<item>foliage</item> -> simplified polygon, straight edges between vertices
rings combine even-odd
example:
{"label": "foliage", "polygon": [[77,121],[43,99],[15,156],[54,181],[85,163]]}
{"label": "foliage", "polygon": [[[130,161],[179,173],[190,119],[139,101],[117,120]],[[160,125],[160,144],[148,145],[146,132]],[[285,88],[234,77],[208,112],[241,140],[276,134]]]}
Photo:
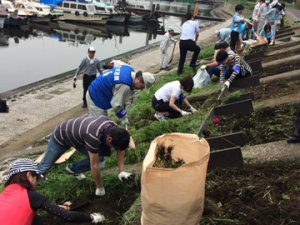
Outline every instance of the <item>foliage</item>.
{"label": "foliage", "polygon": [[177,161],[172,158],[172,151],[174,146],[170,146],[166,147],[165,146],[164,144],[158,146],[158,150],[156,154],[156,160],[154,164],[153,163],[153,167],[164,168],[177,168],[185,164],[185,162],[181,159],[178,158]]}
{"label": "foliage", "polygon": [[123,216],[123,218],[120,224],[129,225],[140,225],[140,220],[142,208],[141,207],[141,199],[139,196],[131,207]]}
{"label": "foliage", "polygon": [[228,104],[229,102],[233,102],[239,100],[242,93],[242,92],[243,91],[240,90],[236,91],[227,95],[226,98],[222,104]]}
{"label": "foliage", "polygon": [[203,59],[214,55],[215,50],[215,46],[213,45],[211,45],[207,47],[206,48],[201,50],[199,56],[198,54],[198,59]]}

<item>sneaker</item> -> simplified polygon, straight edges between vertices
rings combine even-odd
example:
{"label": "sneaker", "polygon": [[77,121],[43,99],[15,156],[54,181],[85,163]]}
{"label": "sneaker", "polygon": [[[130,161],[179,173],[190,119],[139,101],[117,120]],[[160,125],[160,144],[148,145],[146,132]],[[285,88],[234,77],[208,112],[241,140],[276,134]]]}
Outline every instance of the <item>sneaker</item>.
{"label": "sneaker", "polygon": [[165,121],[165,119],[166,121],[165,116],[161,115],[158,115],[158,113],[155,113],[154,117],[159,121]]}
{"label": "sneaker", "polygon": [[291,138],[287,140],[287,143],[300,143],[300,138],[298,138],[294,136],[294,137]]}
{"label": "sneaker", "polygon": [[69,165],[67,165],[66,168],[66,172],[70,174],[74,175],[77,180],[81,180],[86,178],[86,176],[81,173],[74,173],[69,167]]}

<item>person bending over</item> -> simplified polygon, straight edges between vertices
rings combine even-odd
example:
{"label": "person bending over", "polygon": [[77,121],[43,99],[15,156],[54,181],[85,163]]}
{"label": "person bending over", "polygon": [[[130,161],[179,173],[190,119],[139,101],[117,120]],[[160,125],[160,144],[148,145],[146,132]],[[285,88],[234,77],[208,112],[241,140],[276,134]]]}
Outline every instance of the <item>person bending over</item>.
{"label": "person bending over", "polygon": [[[204,65],[203,64],[200,68],[201,70],[205,70],[206,69],[208,74],[209,74],[211,78],[213,74],[214,75],[218,77],[220,77],[220,70],[219,65],[217,61],[214,62]],[[215,47],[216,51],[220,52],[221,51],[225,51],[229,54],[227,55],[235,55],[235,52],[230,49],[229,45],[225,42],[222,42],[215,45]],[[225,69],[224,71],[225,75],[230,76],[232,72],[232,70],[227,70]],[[216,56],[218,54],[217,52]]]}
{"label": "person bending over", "polygon": [[[228,89],[230,87],[230,83],[235,79],[239,79],[244,78],[250,76],[252,76],[252,70],[250,67],[240,56],[236,55],[228,55],[228,53],[224,51],[220,51],[217,55],[216,60],[219,65],[220,65],[220,74],[224,74],[225,67],[227,68],[225,69],[230,71],[230,73],[225,73],[225,76],[220,76],[220,83],[222,87],[226,85]],[[228,80],[224,83],[225,78],[226,79]]]}
{"label": "person bending over", "polygon": [[[267,38],[269,46],[270,45],[274,45],[275,43],[275,38],[274,33],[271,29],[271,25],[270,24],[266,24],[263,31],[261,32],[261,36],[265,37],[266,38]],[[256,36],[257,38],[257,35]]]}
{"label": "person bending over", "polygon": [[4,190],[0,195],[0,218],[1,224],[10,225],[44,225],[41,217],[37,215],[37,210],[40,209],[44,210],[49,213],[61,218],[68,222],[82,222],[99,223],[105,220],[104,216],[99,213],[85,214],[73,211],[70,211],[68,206],[57,205],[50,201],[48,197],[39,193],[35,192],[35,186],[46,178],[40,175],[36,164],[32,159],[23,158],[15,161],[10,164],[9,174],[5,178]]}
{"label": "person bending over", "polygon": [[192,91],[194,84],[193,77],[185,77],[177,81],[170,82],[161,87],[159,90],[157,90],[152,99],[152,106],[156,111],[154,116],[157,120],[161,121],[165,121],[165,116],[179,115],[180,114],[183,116],[190,115],[191,113],[182,110],[182,101],[189,107],[192,113],[195,113],[197,110],[192,107],[186,98],[186,96],[183,92],[183,90],[189,93]]}

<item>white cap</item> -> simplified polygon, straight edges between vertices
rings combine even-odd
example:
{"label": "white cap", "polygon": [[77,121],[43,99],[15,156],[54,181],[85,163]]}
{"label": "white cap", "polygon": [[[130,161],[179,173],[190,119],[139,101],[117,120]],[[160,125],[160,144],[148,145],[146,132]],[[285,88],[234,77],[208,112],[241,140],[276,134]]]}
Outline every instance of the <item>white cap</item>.
{"label": "white cap", "polygon": [[218,37],[219,31],[220,30],[216,30],[215,33],[215,37]]}
{"label": "white cap", "polygon": [[88,51],[91,52],[96,52],[96,49],[93,47],[89,47]]}
{"label": "white cap", "polygon": [[145,86],[145,90],[146,94],[149,94],[149,88],[154,84],[155,80],[154,76],[152,76],[154,75],[148,72],[143,72],[142,76],[144,81]]}
{"label": "white cap", "polygon": [[270,3],[270,0],[265,0],[265,3]]}

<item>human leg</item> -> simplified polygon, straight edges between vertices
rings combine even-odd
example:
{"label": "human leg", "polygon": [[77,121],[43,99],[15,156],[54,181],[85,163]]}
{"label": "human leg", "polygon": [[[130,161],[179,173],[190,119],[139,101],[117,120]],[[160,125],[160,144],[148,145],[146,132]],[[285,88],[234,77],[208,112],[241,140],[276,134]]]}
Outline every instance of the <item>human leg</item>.
{"label": "human leg", "polygon": [[230,47],[232,50],[236,50],[236,45],[239,38],[239,33],[234,31],[232,31],[231,34],[231,38]]}
{"label": "human leg", "polygon": [[220,68],[218,67],[209,67],[205,70],[207,70],[207,72],[210,76],[211,78],[213,74],[214,75],[218,77],[220,77]]}
{"label": "human leg", "polygon": [[86,100],[90,116],[92,116],[97,117],[102,115],[106,116],[108,115],[107,110],[104,110],[95,105],[95,104],[91,98],[89,92],[90,91],[87,91],[86,96]]}
{"label": "human leg", "polygon": [[165,67],[163,67],[164,61],[164,54],[163,54],[161,49],[160,48],[161,53],[161,57],[160,64],[159,68],[161,69]]}
{"label": "human leg", "polygon": [[43,158],[41,162],[37,165],[39,172],[44,175],[45,174],[49,171],[52,166],[60,157],[63,154],[69,149],[69,147],[58,144],[52,136],[49,142]]}
{"label": "human leg", "polygon": [[201,50],[199,46],[194,42],[193,41],[189,41],[188,44],[187,48],[189,51],[193,51],[194,53],[192,59],[190,63],[190,66],[192,66],[196,64],[196,61]]}
{"label": "human leg", "polygon": [[188,50],[187,49],[187,41],[185,40],[181,40],[179,44],[180,48],[180,58],[178,68],[178,75],[182,74],[183,70],[183,68],[186,56]]}
{"label": "human leg", "polygon": [[168,63],[169,57],[167,49],[166,50],[164,56],[164,61],[163,68],[167,68],[168,67]]}

